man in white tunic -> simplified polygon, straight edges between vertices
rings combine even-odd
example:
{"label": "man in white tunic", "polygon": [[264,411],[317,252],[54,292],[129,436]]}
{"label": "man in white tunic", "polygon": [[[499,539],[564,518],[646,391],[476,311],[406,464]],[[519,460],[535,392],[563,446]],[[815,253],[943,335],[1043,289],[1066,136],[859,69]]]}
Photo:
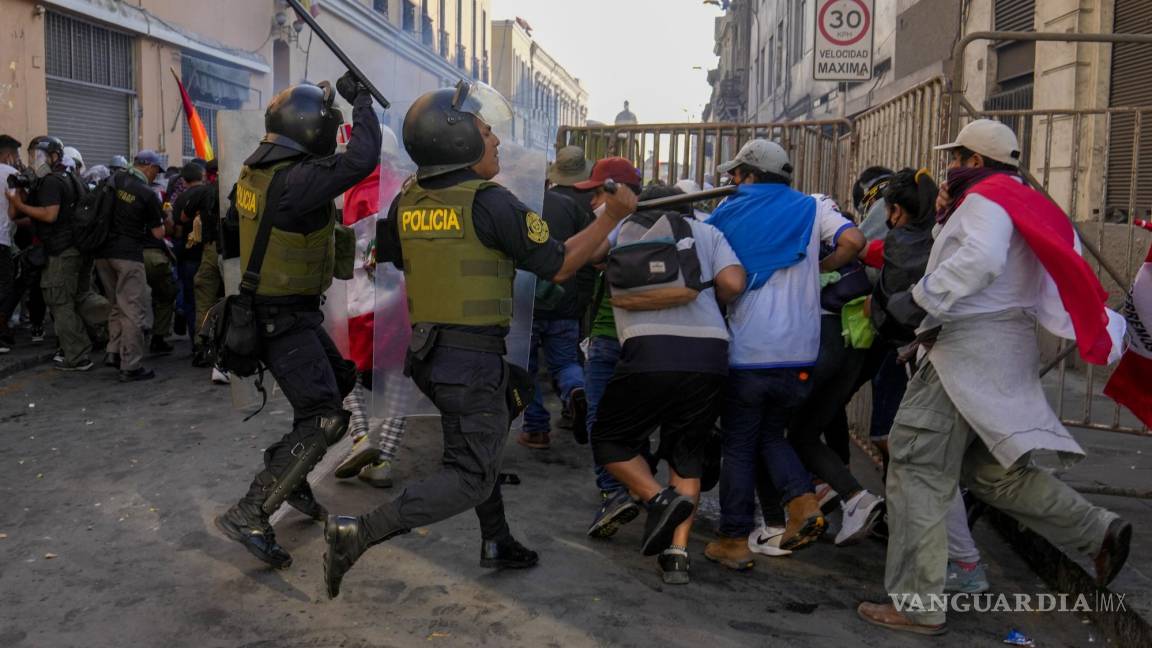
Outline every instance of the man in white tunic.
{"label": "man in white tunic", "polygon": [[1117,575],[1127,557],[1132,527],[1113,513],[1094,505],[1033,461],[1042,452],[1053,452],[1066,462],[1080,459],[1084,452],[1049,406],[1040,382],[1036,323],[1058,336],[1076,340],[1086,361],[1101,363],[1118,358],[1124,320],[1104,307],[1104,292],[1079,254],[1079,242],[1060,208],[1022,184],[1017,170],[1020,154],[1016,136],[1007,126],[992,120],[976,120],[963,129],[955,142],[937,148],[951,153],[948,188],[941,193],[939,222],[926,273],[903,306],[909,322],[920,318],[921,366],[910,382],[889,438],[891,457],[887,485],[890,534],[884,583],[892,603],[861,603],[857,614],[872,624],[922,634],[945,633],[945,608],[941,604],[947,559],[946,516],[959,481],[985,502],[1007,513],[1058,546],[1093,557],[1101,587]]}

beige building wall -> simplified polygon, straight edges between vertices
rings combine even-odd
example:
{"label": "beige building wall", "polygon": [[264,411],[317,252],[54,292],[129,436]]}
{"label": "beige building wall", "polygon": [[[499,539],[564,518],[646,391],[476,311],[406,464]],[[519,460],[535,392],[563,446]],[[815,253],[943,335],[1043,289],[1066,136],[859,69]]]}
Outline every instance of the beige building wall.
{"label": "beige building wall", "polygon": [[518,143],[528,148],[546,151],[551,156],[558,128],[567,125],[582,125],[586,122],[588,94],[578,79],[573,76],[538,43],[534,41],[526,29],[514,19],[492,22],[493,43],[492,62],[494,87],[512,103],[514,114],[513,136]]}

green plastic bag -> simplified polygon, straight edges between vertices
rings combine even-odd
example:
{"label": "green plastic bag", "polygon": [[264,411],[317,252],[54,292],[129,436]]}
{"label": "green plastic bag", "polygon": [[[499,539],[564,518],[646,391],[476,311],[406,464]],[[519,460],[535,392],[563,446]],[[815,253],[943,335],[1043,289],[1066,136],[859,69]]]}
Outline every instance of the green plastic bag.
{"label": "green plastic bag", "polygon": [[870,317],[866,314],[864,309],[868,296],[863,296],[846,303],[841,312],[842,326],[842,333],[845,339],[846,346],[857,349],[867,349],[871,347],[874,341],[875,333]]}

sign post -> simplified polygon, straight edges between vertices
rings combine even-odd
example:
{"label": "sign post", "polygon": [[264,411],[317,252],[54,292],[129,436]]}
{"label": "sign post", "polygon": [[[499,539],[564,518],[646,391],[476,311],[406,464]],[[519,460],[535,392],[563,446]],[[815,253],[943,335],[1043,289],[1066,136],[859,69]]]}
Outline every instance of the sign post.
{"label": "sign post", "polygon": [[815,24],[815,50],[813,80],[846,82],[855,81],[866,81],[872,78],[874,30],[874,0],[818,0],[815,4],[816,17]]}

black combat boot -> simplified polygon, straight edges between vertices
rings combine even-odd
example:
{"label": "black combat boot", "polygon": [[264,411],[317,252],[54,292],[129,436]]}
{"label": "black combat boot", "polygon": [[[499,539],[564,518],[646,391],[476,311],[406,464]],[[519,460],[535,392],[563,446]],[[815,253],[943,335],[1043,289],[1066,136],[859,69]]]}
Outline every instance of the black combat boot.
{"label": "black combat boot", "polygon": [[[261,512],[258,504],[254,506],[246,506],[243,500],[215,520],[216,527],[228,537],[242,544],[251,554],[274,568],[281,569],[289,567],[292,563],[292,556],[276,543],[275,535],[266,515]],[[250,508],[254,512],[247,512]]]}
{"label": "black combat boot", "polygon": [[528,549],[515,540],[510,534],[500,540],[482,540],[480,565],[485,568],[494,569],[521,569],[535,566],[538,562],[538,554],[534,551]]}
{"label": "black combat boot", "polygon": [[359,518],[352,516],[343,516],[331,515],[326,518],[325,537],[327,549],[324,555],[324,575],[328,595],[331,600],[340,594],[340,587],[343,577],[367,548],[368,544],[363,538]]}
{"label": "black combat boot", "polygon": [[321,521],[325,520],[328,514],[326,508],[317,501],[308,483],[304,482],[286,499],[287,503],[301,513],[315,521]]}

